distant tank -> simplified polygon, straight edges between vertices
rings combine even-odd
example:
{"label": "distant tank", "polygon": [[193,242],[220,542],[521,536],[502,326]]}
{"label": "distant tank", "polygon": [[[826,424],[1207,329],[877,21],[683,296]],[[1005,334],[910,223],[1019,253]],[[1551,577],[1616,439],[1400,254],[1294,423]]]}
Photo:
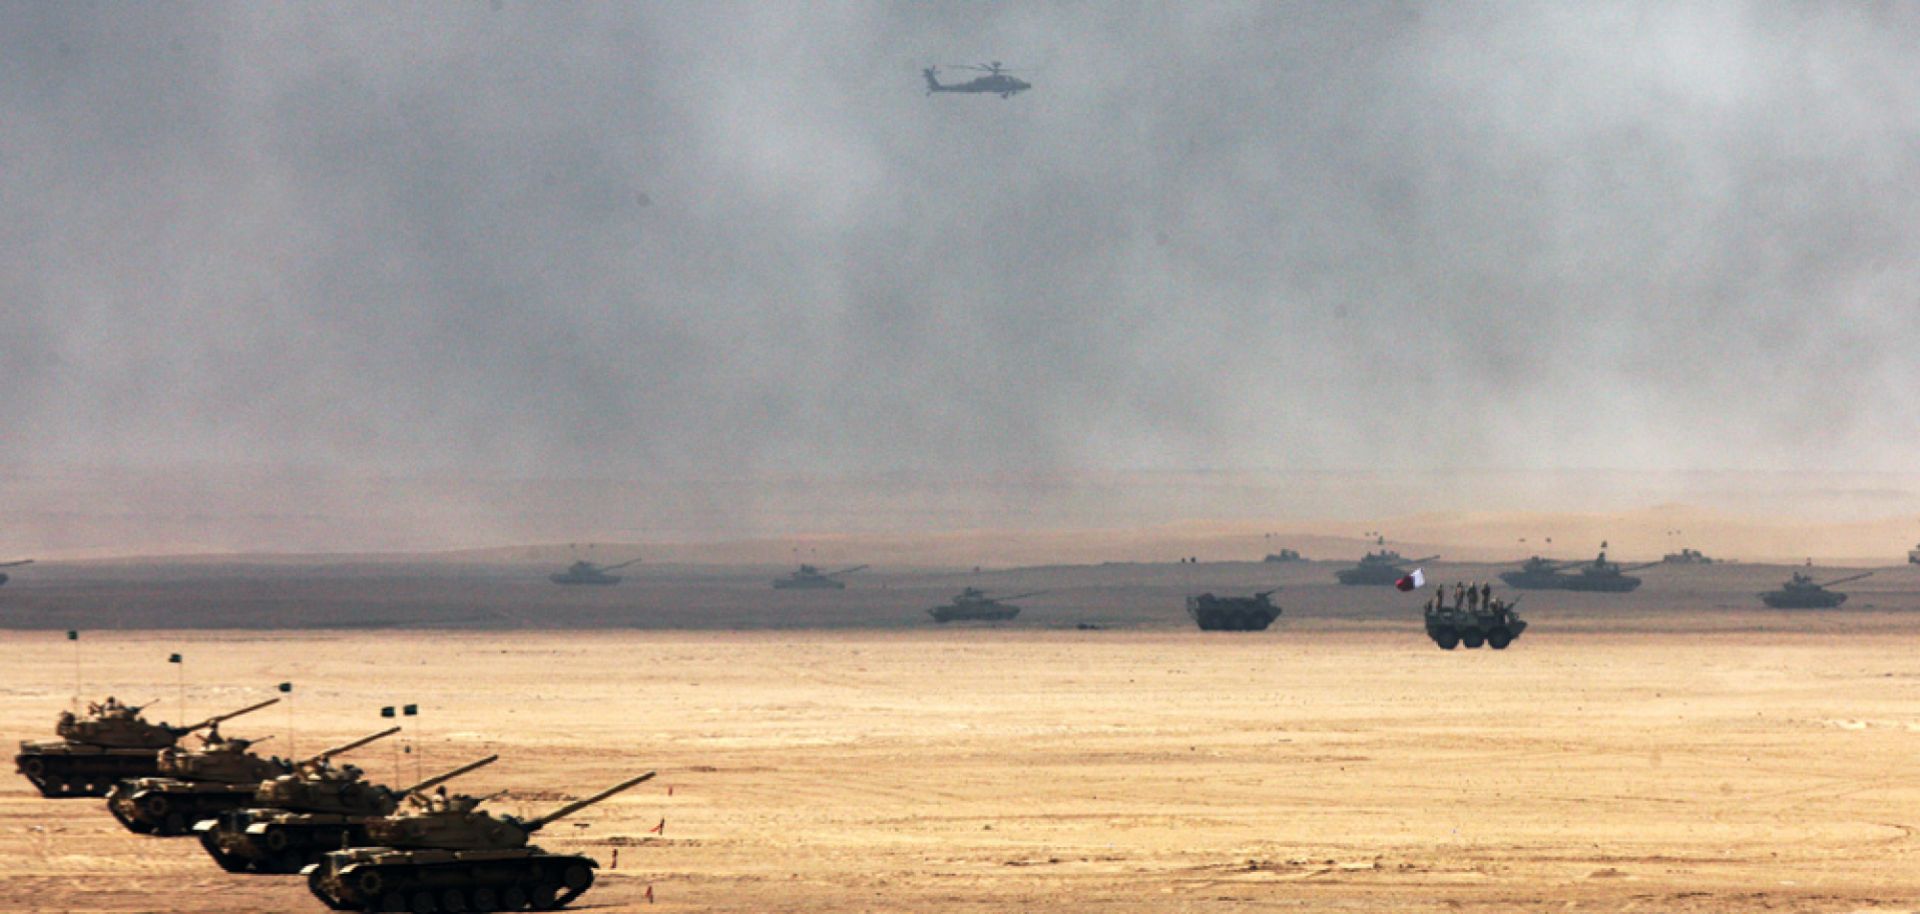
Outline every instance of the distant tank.
{"label": "distant tank", "polygon": [[771,586],[776,589],[845,589],[846,583],[838,579],[839,576],[850,574],[866,569],[866,565],[857,566],[828,573],[823,573],[814,565],[804,564],[787,577],[774,580]]}
{"label": "distant tank", "polygon": [[1269,598],[1276,591],[1271,590],[1244,597],[1220,597],[1208,592],[1186,599],[1186,611],[1202,631],[1261,631],[1267,629],[1282,613],[1282,609],[1272,604]]}
{"label": "distant tank", "polygon": [[403,796],[426,790],[497,761],[498,755],[490,755],[397,790],[346,779],[337,772],[329,777],[284,778],[260,785],[252,807],[228,811],[194,826],[204,848],[223,869],[235,873],[292,874],[320,861],[327,852],[371,843],[364,826],[367,821],[395,813]]}
{"label": "distant tank", "polygon": [[1603,550],[1592,562],[1556,562],[1536,555],[1524,562],[1519,570],[1502,573],[1500,577],[1503,582],[1518,589],[1561,590],[1587,592],[1629,592],[1641,585],[1642,579],[1623,573],[1652,567],[1663,563],[1649,562],[1623,568],[1618,564],[1607,560]]}
{"label": "distant tank", "polygon": [[1337,571],[1336,576],[1342,585],[1362,585],[1373,586],[1393,584],[1408,573],[1407,565],[1417,565],[1437,559],[1439,555],[1435,555],[1409,560],[1404,558],[1394,551],[1384,549],[1380,551],[1367,553],[1354,567]]}
{"label": "distant tank", "polygon": [[1299,551],[1289,548],[1282,548],[1279,552],[1266,555],[1262,561],[1266,563],[1281,563],[1301,562],[1306,561]]}
{"label": "distant tank", "polygon": [[1683,547],[1679,552],[1666,554],[1661,561],[1666,564],[1714,564],[1716,560],[1706,556],[1698,550]]}
{"label": "distant tank", "polygon": [[400,813],[364,824],[371,846],[333,851],[307,870],[310,892],[337,911],[490,911],[553,910],[574,901],[592,885],[597,862],[585,856],[550,853],[528,843],[530,836],[550,823],[654,777],[652,771],[536,818],[525,820],[480,810],[481,797],[413,794]]}
{"label": "distant tank", "polygon": [[1020,607],[1009,605],[1007,601],[1042,595],[1045,591],[1037,591],[995,598],[976,588],[967,587],[948,604],[926,610],[936,622],[943,623],[951,621],[1004,621],[1014,619],[1021,611]]}
{"label": "distant tank", "polygon": [[1469,648],[1479,648],[1483,645],[1502,651],[1527,628],[1528,623],[1519,617],[1515,609],[1518,599],[1511,604],[1495,599],[1492,607],[1454,608],[1439,600],[1430,600],[1426,606],[1424,616],[1427,635],[1441,648],[1451,650],[1462,644]]}
{"label": "distant tank", "polygon": [[1862,579],[1871,576],[1874,572],[1863,573],[1816,584],[1810,575],[1795,572],[1781,588],[1759,594],[1765,605],[1774,608],[1803,609],[1834,608],[1843,604],[1848,598],[1847,594],[1825,589],[1832,586]]}
{"label": "distant tank", "polygon": [[[35,560],[27,559],[0,563],[0,568],[17,567],[32,564]],[[0,573],[0,585],[4,585],[10,578],[6,573]]]}
{"label": "distant tank", "polygon": [[1909,564],[1920,564],[1920,545],[1916,545],[1916,547],[1908,552],[1908,560]]}
{"label": "distant tank", "polygon": [[607,566],[602,566],[586,560],[575,561],[566,571],[549,575],[549,580],[555,584],[566,585],[585,585],[606,586],[618,584],[623,577],[607,573],[638,563],[642,559],[636,558],[629,561]]}
{"label": "distant tank", "polygon": [[[158,776],[123,780],[108,794],[108,809],[130,831],[161,837],[186,836],[198,821],[249,805],[261,783],[291,773],[296,764],[262,758],[248,751],[248,740],[221,740],[198,752],[173,747],[158,753]],[[396,726],[329,749],[297,764],[302,765],[324,764],[332,758],[399,731]]]}
{"label": "distant tank", "polygon": [[140,715],[145,705],[125,705],[110,696],[105,703],[90,705],[88,716],[80,718],[69,711],[61,713],[56,726],[57,741],[22,741],[15,765],[46,798],[105,797],[117,780],[157,775],[157,751],[174,746],[182,736],[277,703],[277,697],[183,727],[150,722]]}

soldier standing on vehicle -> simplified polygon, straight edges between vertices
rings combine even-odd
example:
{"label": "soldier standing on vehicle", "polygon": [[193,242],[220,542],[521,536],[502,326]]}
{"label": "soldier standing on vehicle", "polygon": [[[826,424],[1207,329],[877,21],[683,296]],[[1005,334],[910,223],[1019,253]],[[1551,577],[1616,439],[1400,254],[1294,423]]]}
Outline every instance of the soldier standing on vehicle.
{"label": "soldier standing on vehicle", "polygon": [[1479,582],[1471,582],[1468,586],[1466,592],[1466,598],[1467,608],[1469,612],[1477,611],[1479,605],[1480,591],[1480,587]]}
{"label": "soldier standing on vehicle", "polygon": [[1484,582],[1481,586],[1481,602],[1483,606],[1491,606],[1491,586],[1490,582]]}
{"label": "soldier standing on vehicle", "polygon": [[1464,585],[1460,582],[1456,582],[1454,590],[1454,603],[1453,608],[1457,611],[1463,607],[1464,599]]}

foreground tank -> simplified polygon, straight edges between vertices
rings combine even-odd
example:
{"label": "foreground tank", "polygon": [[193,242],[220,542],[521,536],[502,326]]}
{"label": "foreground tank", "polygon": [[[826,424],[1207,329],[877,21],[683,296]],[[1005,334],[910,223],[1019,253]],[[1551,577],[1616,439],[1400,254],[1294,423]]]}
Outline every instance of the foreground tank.
{"label": "foreground tank", "polygon": [[804,564],[787,577],[774,580],[771,585],[775,589],[846,589],[846,583],[838,579],[839,576],[853,573],[863,570],[869,566],[857,566],[832,572],[823,572],[816,566]]}
{"label": "foreground tank", "polygon": [[279,702],[276,698],[185,726],[149,722],[140,715],[145,706],[125,705],[110,697],[105,703],[91,706],[86,717],[63,711],[56,724],[57,741],[22,741],[15,761],[18,769],[46,798],[98,797],[106,796],[118,780],[157,776],[159,751],[175,746],[181,737]]}
{"label": "foreground tank", "polygon": [[1282,613],[1282,609],[1270,603],[1271,590],[1246,597],[1220,597],[1209,593],[1187,598],[1186,611],[1202,631],[1261,631],[1267,629]]}
{"label": "foreground tank", "polygon": [[1515,608],[1517,601],[1511,605],[1496,599],[1492,607],[1456,608],[1429,601],[1425,611],[1425,625],[1428,636],[1442,649],[1451,650],[1461,645],[1470,648],[1480,648],[1483,644],[1496,650],[1503,650],[1527,628],[1528,623],[1519,617]]}
{"label": "foreground tank", "polygon": [[549,579],[552,583],[564,585],[608,586],[620,583],[623,577],[607,573],[635,564],[642,559],[637,558],[630,561],[604,567],[588,561],[575,561],[566,571],[549,575]]}
{"label": "foreground tank", "polygon": [[340,776],[285,778],[260,785],[251,807],[229,811],[195,826],[204,849],[227,872],[263,874],[294,874],[319,861],[330,851],[371,844],[365,823],[397,812],[402,798],[426,790],[497,761],[498,756],[492,754],[396,791]]}
{"label": "foreground tank", "polygon": [[400,813],[364,824],[371,846],[333,851],[306,870],[311,892],[334,910],[371,911],[492,911],[549,910],[567,905],[591,887],[597,863],[586,856],[551,853],[528,843],[531,835],[552,822],[652,778],[652,771],[528,821],[480,810],[481,798],[414,794]]}
{"label": "foreground tank", "polygon": [[108,795],[109,812],[132,832],[160,837],[186,836],[197,822],[249,805],[261,783],[289,774],[298,767],[325,763],[335,756],[356,749],[398,731],[396,727],[337,746],[298,763],[263,759],[249,752],[246,740],[222,740],[199,753],[175,748],[159,753],[158,776],[120,781]]}
{"label": "foreground tank", "polygon": [[1766,605],[1773,608],[1806,609],[1837,608],[1849,598],[1847,594],[1825,589],[1829,587],[1862,579],[1874,573],[1868,572],[1817,584],[1810,575],[1795,572],[1781,588],[1758,595]]}
{"label": "foreground tank", "polygon": [[1021,611],[1021,607],[1010,605],[1007,601],[1037,596],[1044,592],[1030,592],[997,598],[989,597],[985,592],[975,588],[968,587],[947,604],[926,610],[937,623],[956,621],[1006,621],[1017,617]]}
{"label": "foreground tank", "polygon": [[1354,586],[1378,586],[1391,585],[1407,574],[1409,565],[1417,565],[1437,559],[1438,554],[1408,561],[1395,551],[1383,549],[1379,552],[1368,552],[1354,567],[1337,571],[1336,576],[1340,584]]}

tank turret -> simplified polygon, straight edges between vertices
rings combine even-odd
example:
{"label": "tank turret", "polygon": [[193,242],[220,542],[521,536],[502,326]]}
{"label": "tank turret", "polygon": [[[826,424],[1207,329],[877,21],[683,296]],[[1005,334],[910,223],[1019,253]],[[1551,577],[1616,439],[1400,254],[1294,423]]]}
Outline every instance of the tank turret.
{"label": "tank turret", "polygon": [[772,587],[776,589],[844,589],[848,585],[838,577],[863,571],[870,566],[863,565],[856,566],[832,572],[823,572],[815,566],[808,564],[803,564],[786,578],[777,579],[772,582]]}
{"label": "tank turret", "polygon": [[1272,604],[1269,598],[1276,590],[1255,593],[1249,597],[1220,597],[1208,592],[1186,600],[1187,613],[1203,631],[1261,631],[1267,629],[1282,613],[1282,609]]}
{"label": "tank turret", "polygon": [[591,886],[596,862],[584,856],[549,853],[529,843],[530,836],[549,824],[656,776],[651,771],[540,816],[524,820],[508,815],[497,816],[480,808],[486,798],[414,794],[398,814],[366,823],[367,838],[375,845],[332,852],[308,871],[310,891],[330,906],[340,910],[400,911],[405,910],[549,910],[569,904]]}
{"label": "tank turret", "polygon": [[1849,599],[1847,594],[1826,589],[1833,586],[1863,579],[1872,575],[1871,571],[1822,582],[1815,582],[1812,576],[1799,572],[1792,573],[1789,580],[1778,589],[1758,594],[1768,607],[1799,609],[1836,608]]}
{"label": "tank turret", "polygon": [[16,760],[17,768],[47,797],[105,797],[118,779],[152,777],[158,773],[158,751],[175,745],[182,736],[278,703],[277,697],[181,727],[147,720],[140,713],[153,703],[129,706],[110,696],[105,702],[90,704],[86,717],[63,711],[56,722],[57,741],[22,741]]}
{"label": "tank turret", "polygon": [[[123,780],[108,795],[108,809],[130,831],[162,837],[185,836],[195,823],[250,804],[261,785],[298,770],[327,765],[332,757],[358,748],[399,730],[395,727],[333,747],[297,762],[262,759],[246,750],[245,740],[217,740],[222,748],[207,753],[191,753],[178,749],[162,750],[159,767],[163,773],[172,768],[175,775]],[[224,748],[227,743],[241,743],[237,751]]]}
{"label": "tank turret", "polygon": [[[249,808],[232,810],[194,826],[204,849],[228,872],[295,873],[333,850],[370,844],[364,828],[366,821],[394,813],[405,799],[497,761],[498,755],[490,755],[440,773],[398,790],[379,788],[358,791],[358,801],[366,805],[364,812],[341,813],[332,801],[319,805],[282,805],[277,808]],[[292,795],[295,801],[320,796],[322,790],[308,790]]]}

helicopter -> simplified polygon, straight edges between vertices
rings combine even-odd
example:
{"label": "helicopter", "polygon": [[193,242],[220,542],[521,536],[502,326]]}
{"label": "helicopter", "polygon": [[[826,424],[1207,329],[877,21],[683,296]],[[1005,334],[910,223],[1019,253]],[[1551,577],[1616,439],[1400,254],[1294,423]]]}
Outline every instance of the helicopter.
{"label": "helicopter", "polygon": [[931,65],[923,70],[929,95],[938,92],[985,93],[999,94],[1003,99],[1011,98],[1014,94],[1033,88],[1030,83],[1006,74],[1013,72],[1004,68],[999,60],[986,64],[952,65],[956,69],[974,70],[987,74],[963,83],[942,84],[937,77],[937,68]]}

